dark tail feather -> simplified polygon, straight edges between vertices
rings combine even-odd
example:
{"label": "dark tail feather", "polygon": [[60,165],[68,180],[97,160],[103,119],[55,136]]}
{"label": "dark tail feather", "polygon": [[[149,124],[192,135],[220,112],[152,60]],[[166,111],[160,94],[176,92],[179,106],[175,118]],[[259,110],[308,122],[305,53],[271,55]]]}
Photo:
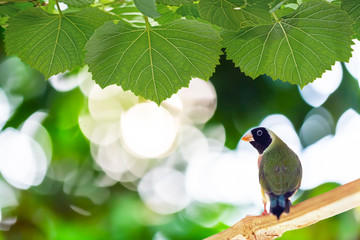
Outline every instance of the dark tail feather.
{"label": "dark tail feather", "polygon": [[277,219],[279,219],[281,214],[285,211],[287,213],[289,213],[289,211],[291,203],[289,199],[285,198],[285,196],[283,195],[270,195],[270,212],[277,216]]}

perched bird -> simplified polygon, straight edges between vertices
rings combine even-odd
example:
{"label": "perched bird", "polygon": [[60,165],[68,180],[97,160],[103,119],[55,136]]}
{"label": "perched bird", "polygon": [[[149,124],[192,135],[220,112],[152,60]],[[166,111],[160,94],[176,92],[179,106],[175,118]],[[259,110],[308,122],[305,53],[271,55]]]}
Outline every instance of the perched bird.
{"label": "perched bird", "polygon": [[261,127],[253,129],[242,138],[242,140],[247,141],[259,152],[258,164],[259,170],[259,180],[261,187],[263,197],[264,211],[262,214],[267,214],[266,208],[266,204],[269,198],[270,200],[270,212],[277,216],[278,220],[283,212],[289,213],[291,203],[289,199],[300,187],[302,175],[302,167],[298,157],[277,135],[267,128]]}

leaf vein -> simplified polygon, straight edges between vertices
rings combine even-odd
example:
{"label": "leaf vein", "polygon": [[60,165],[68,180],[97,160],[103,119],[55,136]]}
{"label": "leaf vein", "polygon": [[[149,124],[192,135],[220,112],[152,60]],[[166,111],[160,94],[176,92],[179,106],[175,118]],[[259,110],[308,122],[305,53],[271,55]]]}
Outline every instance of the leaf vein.
{"label": "leaf vein", "polygon": [[144,35],[145,31],[142,33],[135,39],[134,40],[124,51],[125,52],[122,52],[121,56],[118,61],[117,61],[115,66],[113,70],[106,80],[105,79],[105,84],[107,84],[109,80],[113,75],[122,59],[125,54],[134,43],[143,35]]}
{"label": "leaf vein", "polygon": [[268,33],[266,38],[263,44],[263,46],[260,54],[260,58],[257,65],[255,72],[255,74],[256,74],[259,68],[261,60],[262,60],[264,51],[265,49],[265,47],[270,35],[274,28],[275,28],[276,24],[275,23],[273,27],[272,27]]}
{"label": "leaf vein", "polygon": [[296,68],[300,83],[300,85],[304,85],[302,83],[302,80],[300,72],[298,68],[294,53],[290,43],[286,32],[281,23],[278,23],[281,28],[281,30],[282,30],[290,51],[295,67]]}
{"label": "leaf vein", "polygon": [[328,50],[338,56],[338,55],[335,51],[331,49],[327,46],[321,41],[315,38],[310,34],[302,30],[302,29],[292,25],[285,23],[287,25],[296,29],[300,31],[309,37],[317,42],[318,42],[322,45]]}
{"label": "leaf vein", "polygon": [[184,57],[186,60],[187,58],[188,63],[190,63],[193,67],[195,69],[199,72],[203,79],[204,78],[205,78],[203,74],[190,60],[184,53],[179,50],[179,48],[166,38],[164,37],[160,34],[154,31],[155,35],[156,34],[167,42],[175,49],[176,49],[178,53]]}

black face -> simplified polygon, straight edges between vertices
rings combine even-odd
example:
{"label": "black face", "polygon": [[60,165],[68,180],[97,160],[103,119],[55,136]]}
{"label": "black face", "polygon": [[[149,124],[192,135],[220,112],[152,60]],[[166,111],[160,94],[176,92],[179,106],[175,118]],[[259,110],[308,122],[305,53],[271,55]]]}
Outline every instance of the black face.
{"label": "black face", "polygon": [[252,144],[254,148],[258,150],[259,154],[262,154],[264,151],[270,144],[272,140],[271,137],[268,132],[264,127],[258,127],[260,128],[255,128],[251,130],[251,134],[252,134],[255,141],[251,141],[250,143]]}

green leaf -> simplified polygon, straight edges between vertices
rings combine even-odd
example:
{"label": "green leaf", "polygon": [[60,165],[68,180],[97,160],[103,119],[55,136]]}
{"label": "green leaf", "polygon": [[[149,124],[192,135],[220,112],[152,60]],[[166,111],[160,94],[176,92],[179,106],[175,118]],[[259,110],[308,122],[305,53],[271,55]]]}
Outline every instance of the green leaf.
{"label": "green leaf", "polygon": [[62,0],[60,1],[70,6],[77,7],[82,8],[80,7],[85,7],[94,3],[94,0]]}
{"label": "green leaf", "polygon": [[309,2],[301,4],[297,10],[271,25],[265,25],[245,28],[238,32],[228,31],[224,31],[222,35],[228,58],[232,59],[236,65],[246,74],[254,78],[262,74],[266,74],[275,79],[280,79],[302,87],[319,77],[337,61],[347,61],[351,56],[351,37],[353,33],[351,27],[352,21],[348,15],[337,7],[321,1],[319,2]]}
{"label": "green leaf", "polygon": [[176,13],[182,16],[186,17],[190,16],[196,18],[200,18],[200,14],[198,8],[198,4],[194,4],[196,3],[192,4],[186,4],[179,7],[176,11]]}
{"label": "green leaf", "polygon": [[180,19],[182,16],[178,14],[177,14],[172,11],[166,6],[162,4],[159,4],[157,7],[158,12],[162,15],[156,19],[156,23],[157,22],[160,24],[164,24],[168,23],[177,19]]}
{"label": "green leaf", "polygon": [[156,18],[162,16],[157,12],[156,5],[156,0],[134,0],[134,2],[139,11],[144,14],[144,15],[152,18]]}
{"label": "green leaf", "polygon": [[271,17],[268,5],[260,2],[252,5],[246,6],[243,0],[200,0],[199,7],[199,12],[203,19],[208,21],[214,24],[227,29],[236,30],[240,29],[242,27],[250,26],[267,24],[271,21]]}
{"label": "green leaf", "polygon": [[0,14],[11,17],[15,15],[20,11],[25,10],[27,8],[33,7],[34,5],[30,3],[23,3],[19,4],[12,4],[0,5]]}
{"label": "green leaf", "polygon": [[183,4],[187,4],[192,3],[195,1],[193,0],[156,0],[157,3],[171,6],[179,6]]}
{"label": "green leaf", "polygon": [[119,6],[116,7],[110,12],[116,14],[120,19],[135,27],[145,27],[145,21],[143,16],[133,3],[124,3]]}
{"label": "green leaf", "polygon": [[[274,10],[275,15],[279,18],[281,18],[292,13],[295,9],[291,7],[294,5],[290,4],[287,4],[289,5],[284,5],[275,11]],[[299,5],[296,5],[296,9],[298,6]]]}
{"label": "green leaf", "polygon": [[5,16],[1,16],[0,14],[0,27],[4,27],[2,26],[5,25],[9,18],[10,17]]}
{"label": "green leaf", "polygon": [[120,85],[125,90],[130,90],[135,94],[154,101],[159,104],[181,88],[188,86],[189,82],[192,77],[197,77],[207,80],[212,74],[221,52],[220,37],[217,31],[207,24],[191,20],[179,19],[165,25],[143,29],[135,28],[122,23],[115,24],[112,22],[108,22],[96,30],[94,34],[90,39],[85,48],[87,52],[85,61],[89,66],[89,71],[92,72],[93,78],[102,88],[114,84]]}
{"label": "green leaf", "polygon": [[84,54],[83,49],[86,43],[96,28],[100,26],[106,21],[111,20],[112,16],[95,8],[86,8],[80,11],[62,15],[50,14],[38,8],[31,8],[18,13],[8,21],[9,25],[5,32],[5,45],[8,55],[17,55],[20,59],[39,71],[44,74],[46,78],[64,71],[83,65]]}
{"label": "green leaf", "polygon": [[353,26],[353,28],[356,33],[355,37],[360,40],[360,0],[342,0],[341,6],[342,10],[346,11],[355,22],[355,23]]}
{"label": "green leaf", "polygon": [[342,0],[332,0],[331,3],[331,4],[339,6],[341,6]]}
{"label": "green leaf", "polygon": [[[271,11],[274,11],[284,6],[285,5],[289,4],[298,3],[298,0],[273,0],[275,1],[271,1],[269,4]],[[305,0],[301,1],[304,2],[304,1]]]}

